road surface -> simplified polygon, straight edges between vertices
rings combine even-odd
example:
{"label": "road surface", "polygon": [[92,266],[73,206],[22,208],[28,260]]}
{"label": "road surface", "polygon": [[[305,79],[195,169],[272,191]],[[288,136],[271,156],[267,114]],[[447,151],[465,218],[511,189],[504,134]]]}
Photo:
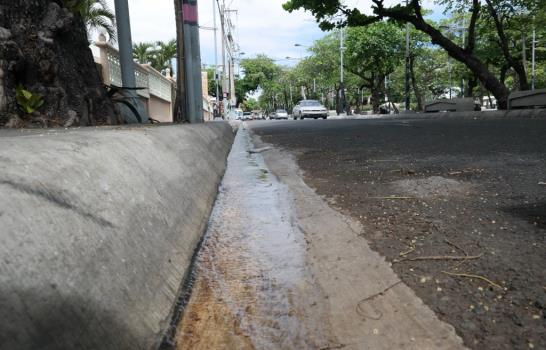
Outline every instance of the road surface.
{"label": "road surface", "polygon": [[[358,221],[362,228],[360,234],[374,250],[391,262],[396,273],[444,321],[453,325],[468,347],[476,349],[546,349],[546,244],[546,119],[443,119],[404,119],[253,122],[252,129],[261,139],[294,155],[305,176],[305,182],[340,212]],[[467,257],[462,260],[448,260],[457,256]],[[438,256],[438,260],[419,259]]]}

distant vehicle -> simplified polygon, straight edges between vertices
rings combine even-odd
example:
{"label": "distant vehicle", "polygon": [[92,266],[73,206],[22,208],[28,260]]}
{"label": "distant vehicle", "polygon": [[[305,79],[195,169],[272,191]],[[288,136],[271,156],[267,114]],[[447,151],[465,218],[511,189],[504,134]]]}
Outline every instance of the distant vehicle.
{"label": "distant vehicle", "polygon": [[275,119],[288,119],[288,114],[286,110],[282,109],[277,109],[274,113]]}
{"label": "distant vehicle", "polygon": [[229,114],[231,115],[230,119],[241,120],[243,120],[243,111],[240,109],[233,109],[231,113]]}
{"label": "distant vehicle", "polygon": [[320,118],[327,119],[328,115],[328,111],[319,101],[313,100],[303,100],[293,107],[293,115],[294,119],[301,118],[299,119],[309,118],[313,118],[315,119]]}
{"label": "distant vehicle", "polygon": [[252,120],[254,119],[253,116],[252,112],[244,112],[243,115],[243,120]]}

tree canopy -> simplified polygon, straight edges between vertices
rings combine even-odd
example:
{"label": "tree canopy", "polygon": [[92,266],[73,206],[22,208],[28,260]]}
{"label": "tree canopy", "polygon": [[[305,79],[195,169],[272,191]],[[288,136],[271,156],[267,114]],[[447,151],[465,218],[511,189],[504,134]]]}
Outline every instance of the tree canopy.
{"label": "tree canopy", "polygon": [[[472,75],[471,81],[478,81],[497,98],[500,108],[506,108],[509,90],[501,76],[497,75],[497,69],[514,70],[518,82],[513,88],[528,90],[529,86],[524,59],[520,53],[522,49],[522,43],[526,42],[524,33],[529,33],[529,23],[543,23],[546,3],[540,0],[445,0],[441,1],[447,11],[464,19],[461,25],[457,25],[456,31],[463,32],[464,42],[460,42],[452,36],[452,30],[446,30],[426,18],[426,12],[422,7],[422,0],[412,0],[405,4],[387,6],[384,0],[372,0],[371,15],[364,14],[357,8],[351,8],[339,0],[289,0],[283,6],[288,11],[303,9],[312,13],[322,29],[330,30],[336,27],[354,27],[367,26],[387,20],[399,23],[411,23],[414,28],[428,36],[432,44],[440,46],[451,57],[464,65]],[[477,33],[483,34],[488,33],[496,49],[488,53],[496,52],[496,66],[491,67],[491,60],[481,55],[484,42],[483,37],[478,38]],[[540,16],[540,22],[535,17]]]}

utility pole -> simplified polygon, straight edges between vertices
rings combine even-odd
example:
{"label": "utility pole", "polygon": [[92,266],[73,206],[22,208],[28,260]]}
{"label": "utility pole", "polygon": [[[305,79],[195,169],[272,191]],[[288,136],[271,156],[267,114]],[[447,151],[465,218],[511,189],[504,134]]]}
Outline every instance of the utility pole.
{"label": "utility pole", "polygon": [[184,62],[186,75],[186,110],[188,114],[187,118],[190,123],[203,123],[203,100],[200,45],[198,21],[198,7],[197,0],[182,0],[182,15],[184,30],[184,36],[185,58]]}
{"label": "utility pole", "polygon": [[176,96],[175,103],[173,107],[173,122],[188,122],[188,114],[186,108],[186,83],[185,58],[185,51],[184,28],[182,14],[182,4],[181,0],[174,0],[176,26],[177,48],[177,61],[176,90]]}
{"label": "utility pole", "polygon": [[182,122],[199,123],[203,122],[203,98],[201,68],[200,48],[198,18],[197,0],[175,0],[175,10],[177,34],[177,92],[175,104],[173,110],[173,120],[176,122]]}
{"label": "utility pole", "polygon": [[218,27],[217,29],[216,10],[216,0],[212,0],[213,17],[214,37],[214,49],[215,63],[214,76],[216,92],[214,115],[215,118],[219,116],[219,90],[218,57],[217,39],[217,35]]}
{"label": "utility pole", "polygon": [[[462,48],[465,49],[466,43],[466,19],[463,14],[461,33],[462,35]],[[464,76],[463,74],[461,88],[462,96],[464,99],[465,95],[465,83]]]}
{"label": "utility pole", "polygon": [[[409,23],[406,23],[406,44],[405,51],[406,49],[405,56],[405,110],[408,111],[410,110],[410,30]],[[408,7],[408,0],[406,0],[406,7]]]}
{"label": "utility pole", "polygon": [[522,58],[523,68],[526,76],[527,74],[527,60],[526,49],[527,51],[526,44],[526,36],[524,32],[522,32]]}
{"label": "utility pole", "polygon": [[[234,41],[232,32],[233,26],[231,19],[229,15],[224,17],[224,22],[226,26],[227,33],[226,34],[228,57],[228,79],[229,87],[228,85],[229,93],[229,101],[230,109],[236,105],[235,76],[235,62],[236,58],[235,55],[237,50]],[[238,10],[224,9],[224,13],[238,12],[236,11]]]}
{"label": "utility pole", "polygon": [[342,27],[340,30],[340,90],[339,103],[340,105],[338,109],[340,114],[344,112],[345,112],[345,99],[344,76],[344,30]]}
{"label": "utility pole", "polygon": [[531,57],[531,90],[535,90],[535,86],[536,74],[535,70],[536,68],[536,57],[535,59],[536,51],[536,47],[537,43],[535,23],[535,19],[533,16],[533,39]]}
{"label": "utility pole", "polygon": [[121,113],[126,123],[148,122],[148,117],[146,111],[136,92],[135,64],[133,60],[132,45],[129,9],[128,4],[128,0],[115,0],[116,23],[118,36],[118,41],[120,57],[120,64],[122,80],[122,88],[127,88],[120,92],[129,100],[131,104],[139,113],[139,120],[133,111],[124,106],[121,109]]}

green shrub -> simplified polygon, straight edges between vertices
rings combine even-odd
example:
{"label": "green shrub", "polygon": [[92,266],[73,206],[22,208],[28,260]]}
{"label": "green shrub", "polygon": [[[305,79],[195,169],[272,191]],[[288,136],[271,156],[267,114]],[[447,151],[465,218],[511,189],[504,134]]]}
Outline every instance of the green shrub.
{"label": "green shrub", "polygon": [[16,89],[16,99],[19,106],[25,114],[30,114],[37,110],[41,106],[43,105],[44,101],[42,97],[29,91],[24,89],[20,84]]}

